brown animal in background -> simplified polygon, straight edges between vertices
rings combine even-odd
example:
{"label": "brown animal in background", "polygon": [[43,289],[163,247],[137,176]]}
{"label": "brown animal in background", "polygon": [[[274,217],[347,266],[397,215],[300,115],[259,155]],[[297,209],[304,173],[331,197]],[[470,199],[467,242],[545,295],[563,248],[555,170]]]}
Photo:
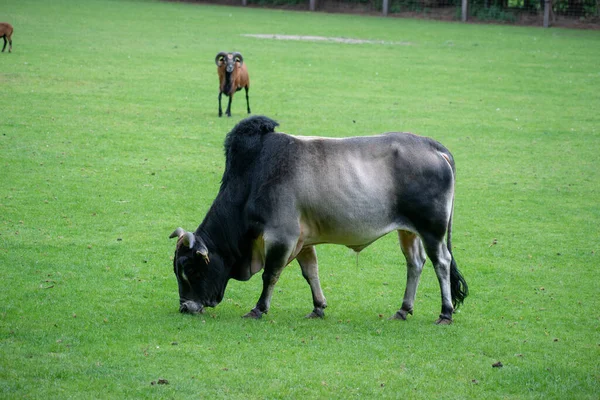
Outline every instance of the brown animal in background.
{"label": "brown animal in background", "polygon": [[0,22],[0,35],[4,40],[4,45],[2,51],[3,52],[4,52],[8,41],[9,44],[9,54],[12,50],[12,39],[11,39],[13,31],[13,27],[10,23]]}
{"label": "brown animal in background", "polygon": [[245,90],[248,114],[251,114],[249,103],[248,90],[249,92],[249,77],[246,65],[241,54],[237,52],[230,53],[226,52],[221,52],[216,55],[215,62],[218,68],[218,73],[220,85],[220,89],[218,98],[219,102],[219,118],[222,114],[221,99],[223,93],[229,97],[228,105],[226,111],[226,115],[230,118],[232,100],[234,93],[244,88]]}

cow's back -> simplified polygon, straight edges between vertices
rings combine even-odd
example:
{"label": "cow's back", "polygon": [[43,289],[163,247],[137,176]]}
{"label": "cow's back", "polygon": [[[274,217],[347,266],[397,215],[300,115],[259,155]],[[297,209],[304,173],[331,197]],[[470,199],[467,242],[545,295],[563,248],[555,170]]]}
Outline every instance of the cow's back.
{"label": "cow's back", "polygon": [[[356,247],[368,244],[392,230],[401,229],[414,230],[414,213],[430,213],[440,203],[448,203],[448,189],[453,186],[452,157],[446,148],[431,139],[406,133],[390,133],[383,135],[339,139],[295,137],[297,149],[296,160],[296,170],[290,180],[306,243],[330,242]],[[450,166],[442,154],[447,154]]]}

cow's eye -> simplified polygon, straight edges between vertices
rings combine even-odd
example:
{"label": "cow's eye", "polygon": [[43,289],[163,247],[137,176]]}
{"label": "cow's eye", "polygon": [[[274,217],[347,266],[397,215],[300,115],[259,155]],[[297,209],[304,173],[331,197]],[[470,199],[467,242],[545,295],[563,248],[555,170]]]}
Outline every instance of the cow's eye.
{"label": "cow's eye", "polygon": [[198,268],[196,268],[192,266],[188,266],[184,269],[184,273],[190,278],[194,278],[199,276],[199,273]]}

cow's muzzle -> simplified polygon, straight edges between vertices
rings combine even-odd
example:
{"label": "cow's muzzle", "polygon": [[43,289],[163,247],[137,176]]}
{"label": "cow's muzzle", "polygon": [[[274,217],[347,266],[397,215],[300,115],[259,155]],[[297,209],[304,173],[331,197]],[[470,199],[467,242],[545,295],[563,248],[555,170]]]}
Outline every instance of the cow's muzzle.
{"label": "cow's muzzle", "polygon": [[180,309],[178,310],[182,313],[193,314],[203,313],[204,311],[204,307],[200,304],[193,301],[185,301],[180,304]]}

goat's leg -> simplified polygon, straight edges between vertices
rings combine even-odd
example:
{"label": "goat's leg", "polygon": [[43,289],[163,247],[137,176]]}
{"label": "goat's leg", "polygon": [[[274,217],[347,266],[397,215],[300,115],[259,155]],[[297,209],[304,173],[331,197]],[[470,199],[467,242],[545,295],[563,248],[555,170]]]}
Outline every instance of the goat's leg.
{"label": "goat's leg", "polygon": [[245,87],[245,91],[247,104],[247,113],[250,114],[251,112],[249,104],[249,95],[248,97],[249,88],[247,87]]}
{"label": "goat's leg", "polygon": [[[7,40],[5,36],[3,37],[4,41],[4,45],[2,51],[3,52],[4,52],[7,44]],[[9,51],[10,53],[10,48]]]}
{"label": "goat's leg", "polygon": [[231,117],[231,107],[233,95],[232,93],[229,97],[228,106],[227,105],[226,115],[229,117]]}
{"label": "goat's leg", "polygon": [[220,92],[218,96],[219,109],[218,110],[218,116],[221,117],[222,115],[222,111],[221,102],[222,92]]}

